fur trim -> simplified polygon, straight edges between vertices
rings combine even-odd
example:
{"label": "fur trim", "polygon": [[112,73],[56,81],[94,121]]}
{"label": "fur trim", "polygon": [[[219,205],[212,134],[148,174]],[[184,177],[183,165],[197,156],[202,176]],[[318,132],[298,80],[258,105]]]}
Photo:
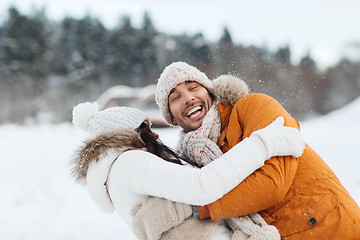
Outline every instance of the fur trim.
{"label": "fur trim", "polygon": [[215,96],[217,102],[225,104],[233,105],[242,97],[248,94],[249,94],[250,90],[249,86],[247,85],[245,81],[241,79],[231,75],[222,75],[217,78],[218,79],[213,80],[213,88],[210,92]]}
{"label": "fur trim", "polygon": [[96,138],[85,141],[83,146],[80,147],[78,151],[76,151],[75,155],[72,161],[72,168],[71,172],[77,181],[81,183],[85,183],[88,169],[91,163],[95,161],[98,161],[101,156],[107,153],[108,150],[113,149],[119,151],[119,154],[125,151],[135,149],[140,149],[145,147],[145,143],[141,140],[140,134],[133,130],[123,130],[120,132],[115,132],[105,133],[97,136]]}

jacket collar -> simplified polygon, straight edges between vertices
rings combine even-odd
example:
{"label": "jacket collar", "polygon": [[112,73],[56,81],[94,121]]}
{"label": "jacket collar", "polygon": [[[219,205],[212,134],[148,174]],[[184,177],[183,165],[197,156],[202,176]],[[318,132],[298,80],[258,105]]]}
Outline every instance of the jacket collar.
{"label": "jacket collar", "polygon": [[231,75],[221,75],[221,76],[214,80],[213,81],[213,88],[209,91],[215,96],[215,100],[217,103],[221,103],[225,105],[232,105],[232,106],[241,98],[246,95],[250,92],[250,88],[249,87],[245,81],[241,79]]}
{"label": "jacket collar", "polygon": [[105,133],[99,135],[92,139],[85,141],[83,145],[77,151],[72,161],[72,173],[75,178],[78,182],[86,183],[86,178],[89,167],[92,163],[98,162],[101,158],[107,154],[109,150],[114,150],[120,154],[126,150],[137,149],[141,149],[145,147],[145,145],[140,136],[139,133],[133,130],[124,130],[120,131],[122,132],[117,131]]}

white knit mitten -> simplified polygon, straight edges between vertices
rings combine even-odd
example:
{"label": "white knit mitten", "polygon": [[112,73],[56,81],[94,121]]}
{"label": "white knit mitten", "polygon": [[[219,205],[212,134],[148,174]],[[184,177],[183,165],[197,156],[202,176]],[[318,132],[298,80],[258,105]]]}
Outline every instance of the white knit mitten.
{"label": "white knit mitten", "polygon": [[259,231],[257,236],[254,236],[256,235],[250,237],[249,240],[263,240],[267,239],[272,240],[280,240],[281,237],[279,232],[277,228],[276,227],[272,225],[268,225],[262,217],[257,213],[252,213],[254,214],[249,214],[249,216],[253,222],[261,226],[261,231]]}
{"label": "white knit mitten", "polygon": [[132,210],[133,219],[132,226],[133,231],[137,238],[141,240],[156,240],[160,239],[161,235],[165,232],[182,223],[185,219],[189,218],[192,214],[192,208],[190,205],[181,203],[173,202],[165,199],[153,197],[149,197],[141,204]]}
{"label": "white knit mitten", "polygon": [[259,137],[264,144],[267,152],[267,157],[269,158],[273,156],[286,156],[290,155],[296,158],[301,156],[305,148],[305,139],[296,128],[284,126],[284,117],[278,117],[270,124],[266,127],[262,129],[256,131],[251,134],[250,138],[255,137]]}
{"label": "white knit mitten", "polygon": [[239,217],[232,217],[225,220],[226,222],[234,232],[233,236],[232,236],[231,240],[280,240],[281,237],[276,227],[271,225],[268,225],[261,216],[257,213],[253,213],[245,216]]}
{"label": "white knit mitten", "polygon": [[[187,219],[182,223],[176,226],[168,231],[162,235],[160,240],[208,240],[212,239],[216,240],[223,239],[230,239],[230,232],[225,226],[221,226],[216,222],[211,222],[207,219],[197,219],[192,217]],[[226,231],[226,238],[217,236],[217,232],[221,227],[224,228],[223,231]]]}

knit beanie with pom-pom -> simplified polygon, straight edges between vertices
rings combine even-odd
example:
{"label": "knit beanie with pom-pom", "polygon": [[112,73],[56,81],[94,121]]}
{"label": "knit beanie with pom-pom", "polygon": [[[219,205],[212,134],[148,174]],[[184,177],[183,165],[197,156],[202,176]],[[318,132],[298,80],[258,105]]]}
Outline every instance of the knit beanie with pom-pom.
{"label": "knit beanie with pom-pom", "polygon": [[113,131],[119,129],[129,129],[136,130],[146,119],[150,123],[149,117],[142,111],[138,109],[129,107],[113,107],[100,111],[99,111],[97,102],[92,103],[88,102],[84,103],[81,103],[74,107],[73,112],[73,123],[75,127],[88,132],[93,135],[98,135],[104,133]]}
{"label": "knit beanie with pom-pom", "polygon": [[200,84],[208,90],[211,90],[213,86],[212,83],[204,73],[200,71],[195,67],[191,66],[184,62],[174,62],[165,68],[157,82],[156,94],[155,98],[158,105],[160,109],[160,111],[166,122],[172,125],[172,120],[171,115],[168,104],[169,104],[168,98],[171,91],[178,85],[184,82],[188,81],[192,81],[196,82]]}

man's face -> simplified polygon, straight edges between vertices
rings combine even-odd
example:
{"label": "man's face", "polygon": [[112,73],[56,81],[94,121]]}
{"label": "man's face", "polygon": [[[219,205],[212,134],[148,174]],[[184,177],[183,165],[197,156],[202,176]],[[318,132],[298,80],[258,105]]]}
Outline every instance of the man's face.
{"label": "man's face", "polygon": [[169,108],[171,113],[173,117],[173,124],[179,126],[183,128],[185,132],[189,132],[198,129],[201,125],[205,116],[209,110],[212,104],[212,99],[206,88],[205,88],[200,84],[196,82],[188,82],[190,81],[179,84],[177,87],[175,87],[169,96]]}

